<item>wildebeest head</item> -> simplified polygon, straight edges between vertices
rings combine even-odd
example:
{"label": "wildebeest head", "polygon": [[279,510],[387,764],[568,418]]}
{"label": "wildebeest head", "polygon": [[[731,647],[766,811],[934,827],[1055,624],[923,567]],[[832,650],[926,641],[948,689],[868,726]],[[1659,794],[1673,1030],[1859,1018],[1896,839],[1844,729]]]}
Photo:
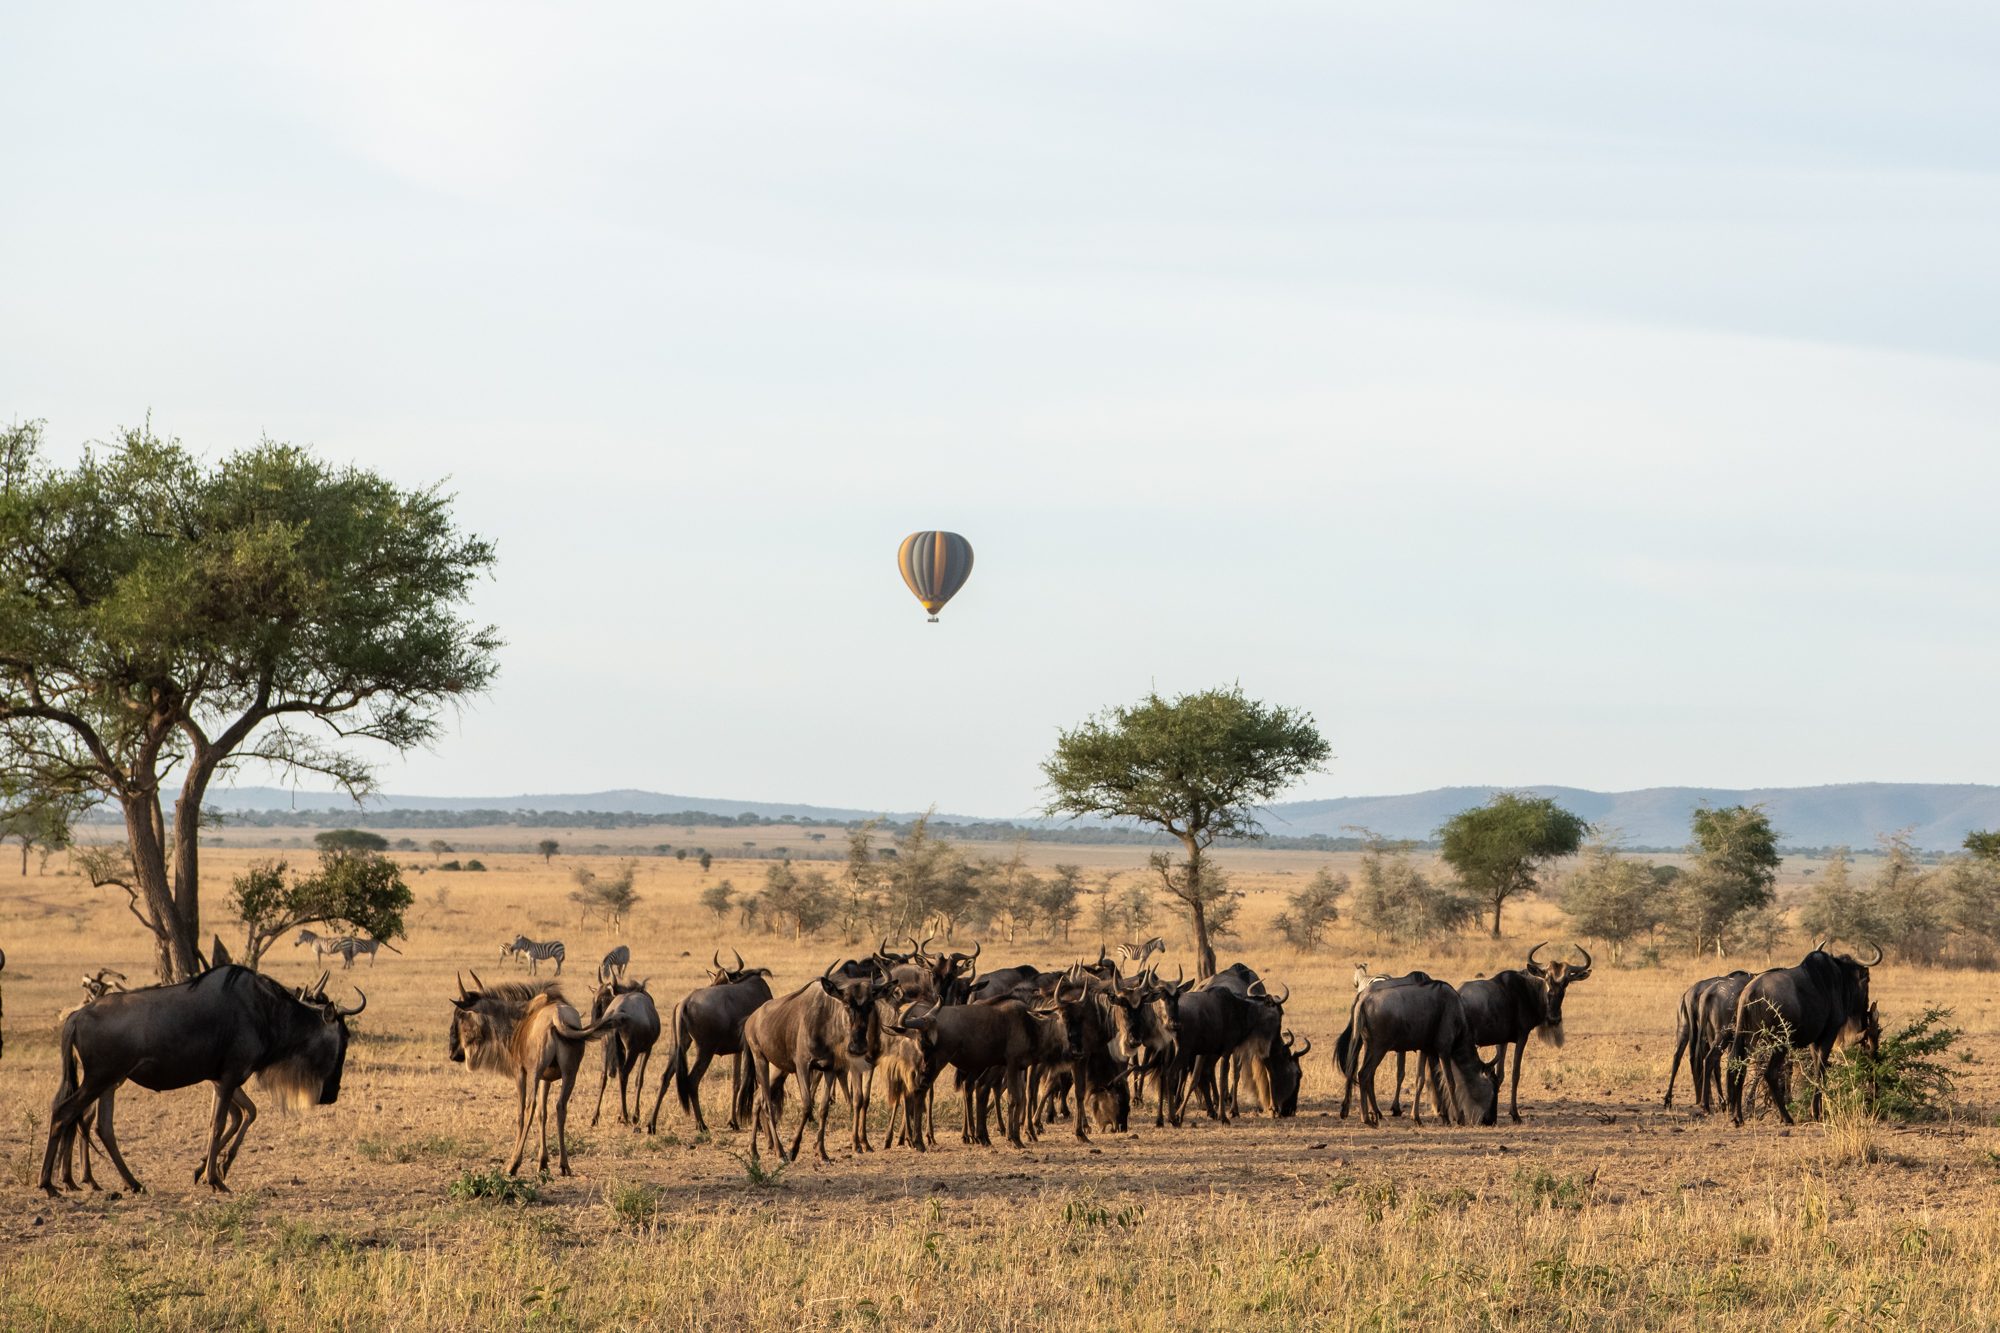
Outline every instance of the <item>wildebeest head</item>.
{"label": "wildebeest head", "polygon": [[298,989],[295,997],[316,1015],[319,1024],[305,1034],[303,1042],[292,1055],[267,1067],[258,1074],[260,1085],[273,1091],[281,1101],[298,1109],[311,1104],[330,1105],[337,1102],[350,1035],[346,1020],[364,1011],[367,1002],[365,993],[356,988],[361,1001],[349,1009],[327,997],[324,988],[330,974],[325,972],[312,986]]}
{"label": "wildebeest head", "polygon": [[1870,995],[1871,969],[1882,962],[1884,953],[1879,945],[1871,946],[1872,955],[1865,961],[1844,953],[1834,954],[1825,949],[1826,941],[1817,941],[1813,950],[1802,963],[1822,986],[1839,993],[1847,1019],[1841,1038],[1850,1043],[1866,1041],[1869,1023],[1874,1022],[1874,1008]]}
{"label": "wildebeest head", "polygon": [[1080,963],[1072,966],[1063,976],[1052,997],[1057,1011],[1061,1014],[1065,1024],[1067,1056],[1073,1061],[1085,1059],[1086,1029],[1090,1025],[1086,1009],[1097,1004],[1097,998],[1089,983],[1092,974]]}
{"label": "wildebeest head", "polygon": [[851,1058],[868,1059],[873,1057],[873,1040],[879,1035],[876,1024],[876,1002],[890,992],[892,984],[879,976],[866,979],[836,977],[833,968],[817,980],[822,989],[845,1007],[848,1021],[847,1053]]}
{"label": "wildebeest head", "polygon": [[448,1037],[448,1057],[455,1063],[469,1063],[472,1068],[505,1072],[512,1068],[506,1047],[525,1006],[537,995],[549,994],[561,997],[557,983],[508,982],[489,987],[472,971],[473,989],[468,991],[461,976],[458,981],[459,994],[452,999],[454,1013]]}
{"label": "wildebeest head", "polygon": [[715,986],[736,984],[755,976],[772,976],[771,969],[762,967],[755,968],[747,967],[739,951],[732,948],[735,961],[733,966],[726,967],[719,962],[719,949],[712,954],[712,967],[709,974],[710,984]]}
{"label": "wildebeest head", "polygon": [[1561,960],[1543,964],[1536,961],[1536,954],[1548,944],[1544,941],[1529,952],[1525,971],[1541,982],[1543,1005],[1542,1022],[1538,1030],[1543,1040],[1559,1047],[1563,1041],[1563,1000],[1568,987],[1590,977],[1593,963],[1591,956],[1581,945],[1572,945],[1585,961],[1580,965]]}
{"label": "wildebeest head", "polygon": [[1271,1079],[1275,1115],[1282,1118],[1295,1117],[1302,1074],[1302,1061],[1311,1048],[1310,1038],[1298,1045],[1292,1032],[1288,1029],[1282,1033],[1279,1041],[1272,1044],[1267,1064]]}

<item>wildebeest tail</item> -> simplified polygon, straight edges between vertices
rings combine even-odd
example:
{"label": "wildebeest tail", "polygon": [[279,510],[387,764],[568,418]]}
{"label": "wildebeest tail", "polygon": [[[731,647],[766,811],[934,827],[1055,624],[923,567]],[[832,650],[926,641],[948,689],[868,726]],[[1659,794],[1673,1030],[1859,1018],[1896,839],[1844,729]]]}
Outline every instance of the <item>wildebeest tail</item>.
{"label": "wildebeest tail", "polygon": [[687,1045],[682,1006],[676,1005],[671,1019],[672,1061],[671,1070],[677,1098],[684,1113],[693,1114],[698,1090],[690,1076],[687,1058]]}

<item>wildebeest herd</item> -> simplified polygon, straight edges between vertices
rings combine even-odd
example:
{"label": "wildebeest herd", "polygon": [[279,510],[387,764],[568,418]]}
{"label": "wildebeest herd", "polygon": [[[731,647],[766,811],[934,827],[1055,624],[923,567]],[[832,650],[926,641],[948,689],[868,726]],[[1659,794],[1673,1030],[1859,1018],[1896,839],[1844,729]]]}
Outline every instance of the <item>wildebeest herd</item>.
{"label": "wildebeest herd", "polygon": [[[681,1110],[706,1131],[701,1091],[711,1063],[728,1056],[727,1125],[751,1133],[751,1151],[795,1160],[811,1126],[821,1160],[837,1099],[847,1101],[852,1149],[872,1152],[868,1110],[879,1092],[887,1109],[884,1147],[935,1148],[934,1092],[948,1073],[961,1105],[960,1142],[991,1146],[995,1120],[1008,1144],[1021,1147],[1066,1119],[1075,1138],[1128,1131],[1134,1103],[1151,1104],[1154,1126],[1181,1125],[1191,1109],[1225,1123],[1249,1105],[1275,1118],[1296,1115],[1306,1041],[1296,1040],[1284,1017],[1291,992],[1238,963],[1199,983],[1159,975],[1159,940],[1048,971],[1027,962],[980,972],[980,946],[962,952],[914,940],[836,963],[789,994],[773,995],[769,969],[712,956],[708,982],[683,996],[664,1023],[645,980],[626,980],[631,953],[621,945],[602,961],[587,1021],[554,980],[457,983],[446,1044],[450,1060],[511,1077],[517,1089],[516,1140],[508,1171],[519,1172],[538,1121],[540,1170],[550,1167],[549,1102],[555,1100],[555,1168],[568,1176],[567,1109],[589,1043],[605,1043],[593,1124],[615,1073],[619,1122],[638,1129],[651,1055],[664,1032],[669,1040],[645,1132],[655,1133],[670,1082]],[[292,1104],[333,1104],[339,1092],[353,1008],[326,996],[327,976],[296,990],[230,962],[217,941],[213,968],[187,983],[127,990],[116,972],[85,976],[86,1002],[64,1015],[58,1042],[61,1070],[39,1185],[53,1195],[57,1162],[69,1189],[76,1155],[92,1188],[88,1140],[93,1134],[129,1189],[140,1190],[114,1138],[114,1094],[126,1080],[157,1091],[211,1083],[215,1098],[198,1180],[223,1190],[256,1108],[243,1089],[251,1079]],[[1392,1114],[1400,1114],[1405,1057],[1417,1056],[1412,1120],[1420,1124],[1425,1093],[1447,1123],[1495,1125],[1509,1047],[1513,1049],[1509,1116],[1519,1122],[1518,1085],[1529,1036],[1561,1044],[1565,992],[1592,975],[1592,959],[1542,961],[1543,944],[1520,967],[1454,986],[1417,971],[1391,978],[1358,965],[1348,1022],[1333,1048],[1345,1118],[1358,1090],[1363,1121],[1379,1124],[1375,1074],[1390,1053],[1398,1059]],[[1788,1123],[1787,1052],[1806,1051],[1819,1075],[1835,1046],[1879,1039],[1868,976],[1882,958],[1830,953],[1820,941],[1798,966],[1703,979],[1683,995],[1666,1097],[1669,1107],[1684,1055],[1704,1111],[1721,1099],[1737,1124],[1757,1084]],[[506,951],[531,964],[564,952],[524,938]],[[800,1110],[786,1141],[787,1090],[795,1085]]]}

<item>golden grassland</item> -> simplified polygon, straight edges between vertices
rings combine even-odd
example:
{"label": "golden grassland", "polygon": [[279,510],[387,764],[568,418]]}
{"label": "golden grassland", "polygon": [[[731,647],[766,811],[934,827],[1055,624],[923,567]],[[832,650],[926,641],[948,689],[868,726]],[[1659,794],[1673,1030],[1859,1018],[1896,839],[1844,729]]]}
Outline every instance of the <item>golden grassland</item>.
{"label": "golden grassland", "polygon": [[[664,1008],[696,983],[718,943],[774,968],[781,994],[854,947],[741,933],[698,910],[696,894],[717,877],[754,888],[766,862],[640,860],[638,912],[620,929],[580,921],[568,898],[576,857],[498,852],[487,874],[423,873],[404,953],[335,977],[369,989],[338,1106],[258,1120],[222,1199],[190,1183],[208,1112],[206,1090],[120,1098],[120,1138],[147,1194],[44,1197],[34,1189],[56,1072],[52,1028],[84,968],[110,965],[147,979],[151,952],[116,891],[95,892],[74,877],[0,872],[0,948],[6,949],[6,1053],[0,1060],[0,1316],[0,1328],[1404,1328],[1554,1327],[1987,1328],[2000,1318],[1999,985],[1992,974],[1884,965],[1875,992],[1891,1021],[1941,1001],[1967,1031],[1957,1117],[1923,1131],[1786,1129],[1766,1120],[1739,1130],[1660,1103],[1678,992],[1698,975],[1797,961],[1796,940],[1772,956],[1600,970],[1569,997],[1565,1046],[1532,1045],[1522,1086],[1525,1124],[1480,1130],[1341,1121],[1330,1045],[1345,1018],[1354,961],[1462,978],[1516,963],[1531,942],[1561,932],[1561,915],[1542,902],[1509,906],[1507,939],[1397,957],[1356,933],[1305,959],[1280,946],[1267,928],[1287,889],[1340,855],[1242,850],[1223,857],[1249,896],[1242,935],[1222,948],[1292,987],[1291,1027],[1313,1040],[1298,1119],[1158,1129],[1135,1114],[1133,1134],[1077,1143],[1063,1124],[1025,1151],[961,1147],[950,1097],[940,1103],[940,1151],[848,1152],[844,1108],[835,1111],[831,1166],[804,1161],[759,1184],[746,1169],[747,1139],[723,1128],[721,1083],[710,1074],[711,1138],[698,1138],[669,1099],[656,1137],[590,1119],[599,1061],[589,1056],[571,1120],[576,1176],[542,1182],[529,1205],[453,1198],[453,1182],[504,1165],[512,1134],[512,1085],[447,1063],[444,1043],[455,971],[514,975],[495,955],[515,931],[567,941],[580,998],[598,955],[623,941]],[[1097,937],[1079,928],[1070,942],[988,943],[985,962],[1095,956]],[[1030,856],[1137,874],[1143,849],[1030,845]],[[647,830],[622,845],[727,845],[769,830]],[[205,865],[212,915],[230,877],[258,852],[225,845]],[[279,945],[265,968],[289,983],[314,975],[309,952]],[[1170,963],[1187,958],[1185,933],[1161,914]],[[539,833],[509,828],[483,845],[530,846]]]}

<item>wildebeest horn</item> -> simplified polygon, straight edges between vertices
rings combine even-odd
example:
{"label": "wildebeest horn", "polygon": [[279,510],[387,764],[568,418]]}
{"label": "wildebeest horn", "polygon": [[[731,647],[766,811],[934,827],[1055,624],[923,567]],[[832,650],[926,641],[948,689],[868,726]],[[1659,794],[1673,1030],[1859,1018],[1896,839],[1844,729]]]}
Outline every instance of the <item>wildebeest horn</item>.
{"label": "wildebeest horn", "polygon": [[1261,979],[1251,983],[1246,992],[1250,997],[1261,997],[1267,994],[1266,988]]}
{"label": "wildebeest horn", "polygon": [[740,971],[744,968],[745,964],[739,950],[732,946],[732,951],[735,958],[735,966],[733,970]]}
{"label": "wildebeest horn", "polygon": [[1297,1058],[1302,1059],[1309,1053],[1312,1044],[1309,1037],[1307,1038],[1304,1045],[1295,1049],[1292,1054]]}
{"label": "wildebeest horn", "polygon": [[1174,984],[1177,986],[1181,984],[1184,978],[1184,967],[1177,963],[1177,972]]}
{"label": "wildebeest horn", "polygon": [[1572,947],[1577,952],[1583,956],[1585,969],[1590,969],[1593,965],[1592,957],[1586,949],[1578,943],[1573,943]]}
{"label": "wildebeest horn", "polygon": [[323,994],[325,984],[330,979],[330,971],[323,971],[321,976],[310,989],[312,993]]}
{"label": "wildebeest horn", "polygon": [[1097,962],[1100,965],[1106,961],[1106,950],[1104,944],[1100,941],[1100,950]]}
{"label": "wildebeest horn", "polygon": [[1865,967],[1872,967],[1879,964],[1882,960],[1884,956],[1884,952],[1879,944],[1871,945],[1873,952],[1873,957],[1863,963]]}
{"label": "wildebeest horn", "polygon": [[1812,947],[1811,952],[1819,952],[1823,951],[1828,937],[1817,937],[1814,942]]}
{"label": "wildebeest horn", "polygon": [[1527,959],[1528,964],[1532,967],[1536,962],[1536,956],[1541,948],[1546,947],[1548,941],[1544,941],[1531,949]]}
{"label": "wildebeest horn", "polygon": [[719,946],[712,954],[712,969],[719,972],[723,970],[719,961]]}
{"label": "wildebeest horn", "polygon": [[469,998],[470,994],[465,987],[462,973],[455,975],[458,987],[459,995],[461,999]]}
{"label": "wildebeest horn", "polygon": [[1276,1003],[1281,1007],[1288,1002],[1290,992],[1288,983],[1284,983],[1284,994],[1276,999]]}
{"label": "wildebeest horn", "polygon": [[483,982],[474,970],[468,969],[468,973],[472,978],[476,987],[483,992],[486,988]]}
{"label": "wildebeest horn", "polygon": [[975,959],[980,955],[982,944],[980,941],[975,941],[974,948],[971,953],[963,956],[968,960]]}
{"label": "wildebeest horn", "polygon": [[344,1017],[353,1017],[359,1014],[366,1008],[367,1000],[365,993],[358,986],[354,988],[361,1000],[359,1004],[351,1008],[344,1007],[337,1004],[333,1005],[334,1011]]}

